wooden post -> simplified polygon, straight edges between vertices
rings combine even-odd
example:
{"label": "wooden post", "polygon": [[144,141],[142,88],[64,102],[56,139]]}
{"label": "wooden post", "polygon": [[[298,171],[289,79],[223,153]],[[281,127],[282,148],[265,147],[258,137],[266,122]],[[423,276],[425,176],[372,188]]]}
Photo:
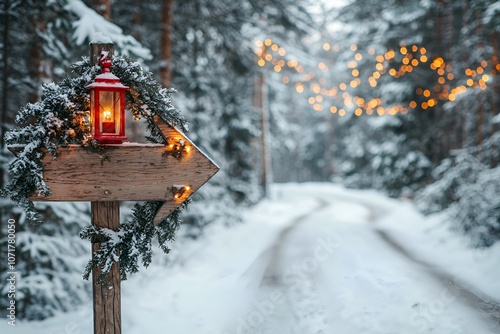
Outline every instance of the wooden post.
{"label": "wooden post", "polygon": [[113,56],[114,50],[114,43],[90,43],[90,57],[91,65],[93,66],[98,63],[98,61],[101,55],[101,53],[103,49],[108,52],[109,56]]}
{"label": "wooden post", "polygon": [[[98,284],[98,278],[100,274],[100,268],[93,268],[92,272],[93,286],[93,303],[94,325],[94,334],[121,334],[121,284],[119,268],[119,262],[114,264],[104,280],[104,284]],[[119,201],[91,202],[91,214],[92,224],[98,227],[114,230],[119,230]],[[114,51],[114,44],[91,43],[90,48],[91,64],[94,65],[98,62],[102,49],[108,51],[111,56]],[[98,252],[101,244],[96,242],[92,244],[92,258],[94,258],[94,253]]]}
{"label": "wooden post", "polygon": [[[92,272],[93,284],[93,298],[94,320],[94,334],[121,334],[121,300],[119,263],[115,263],[106,277],[103,284],[96,284],[100,273],[100,268],[94,268]],[[119,201],[107,201],[105,202],[91,202],[92,225],[113,230],[119,229]],[[94,253],[99,251],[100,243],[92,243],[92,257],[94,257]]]}

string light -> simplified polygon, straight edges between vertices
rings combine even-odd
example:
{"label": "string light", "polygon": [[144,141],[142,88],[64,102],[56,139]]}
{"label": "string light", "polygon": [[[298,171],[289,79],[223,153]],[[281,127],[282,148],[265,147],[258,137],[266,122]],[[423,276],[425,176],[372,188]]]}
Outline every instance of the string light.
{"label": "string light", "polygon": [[[446,63],[443,57],[433,56],[428,68],[437,72],[436,85],[432,88],[433,92],[428,89],[417,88],[415,93],[422,96],[428,100],[419,102],[412,100],[406,105],[396,105],[384,108],[381,99],[377,98],[366,101],[359,97],[352,97],[349,92],[353,89],[363,85],[359,77],[361,74],[358,68],[358,64],[364,57],[356,44],[351,44],[349,49],[353,52],[352,59],[346,61],[346,66],[350,69],[353,79],[347,82],[341,82],[336,86],[328,87],[328,79],[324,76],[317,78],[315,71],[310,71],[295,83],[295,89],[299,94],[304,92],[307,86],[315,95],[308,98],[309,104],[317,111],[323,110],[323,103],[328,103],[330,98],[336,98],[338,91],[342,91],[343,103],[345,107],[340,109],[336,106],[329,106],[329,111],[344,117],[348,110],[356,116],[371,115],[375,112],[379,115],[394,115],[398,113],[405,114],[411,109],[419,107],[424,110],[437,106],[440,101],[455,101],[458,95],[466,92],[468,88],[478,88],[485,90],[490,79],[489,72],[495,76],[500,70],[500,64],[492,57],[493,65],[488,69],[488,61],[483,60],[475,67],[465,69],[465,73],[468,77],[461,86],[449,87],[451,81],[456,80],[452,65]],[[375,70],[367,81],[370,86],[376,88],[378,81],[384,74],[388,74],[396,80],[412,72],[421,65],[429,61],[426,48],[417,45],[407,46],[402,43],[397,51],[390,49],[382,54],[375,55],[375,48],[369,48],[367,53],[375,58]],[[274,72],[279,73],[285,69],[300,73],[304,73],[304,67],[300,65],[296,59],[284,59],[287,54],[286,50],[268,38],[263,41],[259,40],[255,42],[258,67],[264,67],[268,63],[272,64]],[[337,52],[341,49],[338,44],[323,43],[322,47],[325,52]],[[329,73],[329,66],[324,62],[318,62],[317,68],[324,73]],[[291,83],[290,77],[284,75],[281,81],[285,84]],[[304,83],[308,83],[306,87]]]}
{"label": "string light", "polygon": [[172,189],[173,196],[175,200],[179,200],[183,198],[184,197],[189,196],[189,195],[191,188],[190,186],[186,185],[174,185],[173,184]]}

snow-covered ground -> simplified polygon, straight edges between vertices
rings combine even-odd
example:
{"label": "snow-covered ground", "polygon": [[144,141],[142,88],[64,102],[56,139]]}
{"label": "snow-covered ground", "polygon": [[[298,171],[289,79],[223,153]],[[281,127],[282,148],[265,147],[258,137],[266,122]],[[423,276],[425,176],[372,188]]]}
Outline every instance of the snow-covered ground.
{"label": "snow-covered ground", "polygon": [[[496,302],[500,301],[500,245],[481,251],[468,249],[464,238],[449,231],[439,216],[423,218],[410,203],[389,199],[375,192],[347,190],[335,184],[281,184],[273,186],[272,197],[246,213],[246,223],[230,227],[213,226],[198,240],[183,240],[174,244],[169,267],[160,260],[122,284],[122,327],[125,334],[161,333],[274,334],[299,333],[352,334],[405,333],[500,333],[499,317],[490,316],[487,307],[479,310],[474,307],[474,295]],[[92,333],[92,311],[90,303],[76,312],[62,314],[42,322],[19,322],[14,329],[4,321],[0,325],[1,333],[74,334]],[[491,313],[499,311],[492,306]]]}

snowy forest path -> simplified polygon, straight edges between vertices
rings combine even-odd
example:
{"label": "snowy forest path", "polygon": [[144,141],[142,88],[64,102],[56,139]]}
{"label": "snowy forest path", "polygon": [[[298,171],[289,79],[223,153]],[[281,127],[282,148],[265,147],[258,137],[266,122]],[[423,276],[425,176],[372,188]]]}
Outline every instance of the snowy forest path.
{"label": "snowy forest path", "polygon": [[440,271],[418,261],[384,233],[376,228],[375,221],[384,217],[384,210],[354,198],[331,198],[327,201],[318,197],[318,207],[311,212],[300,216],[281,233],[274,246],[266,254],[267,266],[245,321],[246,329],[237,333],[337,333],[416,333],[434,331],[441,333],[494,333],[498,330],[498,305],[481,299]]}
{"label": "snowy forest path", "polygon": [[407,250],[386,232],[382,230],[377,230],[378,235],[397,252],[404,256],[427,272],[443,285],[446,285],[461,302],[466,304],[477,311],[486,322],[490,322],[492,328],[496,328],[500,333],[500,304],[496,301],[492,300],[485,296],[481,296],[478,292],[474,291],[470,288],[466,287],[463,283],[459,282],[456,277],[444,271],[440,268],[432,265],[418,258]]}
{"label": "snowy forest path", "polygon": [[[389,233],[381,229],[375,227],[377,234],[391,247],[397,252],[405,257],[412,262],[426,271],[440,283],[447,286],[460,301],[468,305],[477,311],[486,322],[490,322],[492,326],[500,332],[500,303],[485,296],[467,286],[451,274],[446,272],[441,268],[435,266],[419,258],[406,249],[397,239],[392,237]],[[376,206],[372,203],[360,201],[359,199],[351,198],[350,200],[355,201],[365,206],[370,212],[369,218],[370,222],[375,223],[384,217],[387,213],[384,208]]]}

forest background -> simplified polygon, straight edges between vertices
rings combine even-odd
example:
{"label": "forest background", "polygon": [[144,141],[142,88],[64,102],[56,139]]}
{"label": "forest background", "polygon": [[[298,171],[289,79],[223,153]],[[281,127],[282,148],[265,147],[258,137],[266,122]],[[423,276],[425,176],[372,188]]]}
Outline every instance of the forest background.
{"label": "forest background", "polygon": [[[114,40],[116,53],[128,55],[153,72],[164,86],[176,88],[174,103],[190,123],[189,137],[221,166],[221,172],[198,192],[183,218],[184,224],[180,237],[198,237],[207,224],[237,224],[242,208],[254,205],[265,196],[268,183],[317,181],[341,183],[352,188],[375,189],[396,197],[414,200],[424,213],[445,212],[457,233],[467,233],[472,247],[489,247],[500,239],[500,115],[499,49],[500,2],[491,0],[344,1],[335,6],[314,1],[280,0],[209,1],[137,0],[112,1],[108,0],[1,0],[0,5],[2,26],[0,62],[0,117],[0,186],[8,182],[7,168],[13,156],[6,148],[4,134],[15,125],[15,117],[21,107],[42,97],[42,85],[71,76],[71,65],[88,54],[88,44],[98,31]],[[6,250],[6,222],[10,217],[17,221],[17,264],[24,277],[19,285],[18,318],[43,319],[59,311],[68,311],[90,296],[90,285],[80,277],[88,255],[88,244],[78,237],[80,230],[90,222],[90,207],[84,203],[40,204],[46,223],[35,226],[26,221],[21,211],[2,198],[0,204],[0,249]],[[130,122],[127,132],[132,141],[145,136],[141,123]],[[5,282],[6,270],[1,270],[1,280]]]}

